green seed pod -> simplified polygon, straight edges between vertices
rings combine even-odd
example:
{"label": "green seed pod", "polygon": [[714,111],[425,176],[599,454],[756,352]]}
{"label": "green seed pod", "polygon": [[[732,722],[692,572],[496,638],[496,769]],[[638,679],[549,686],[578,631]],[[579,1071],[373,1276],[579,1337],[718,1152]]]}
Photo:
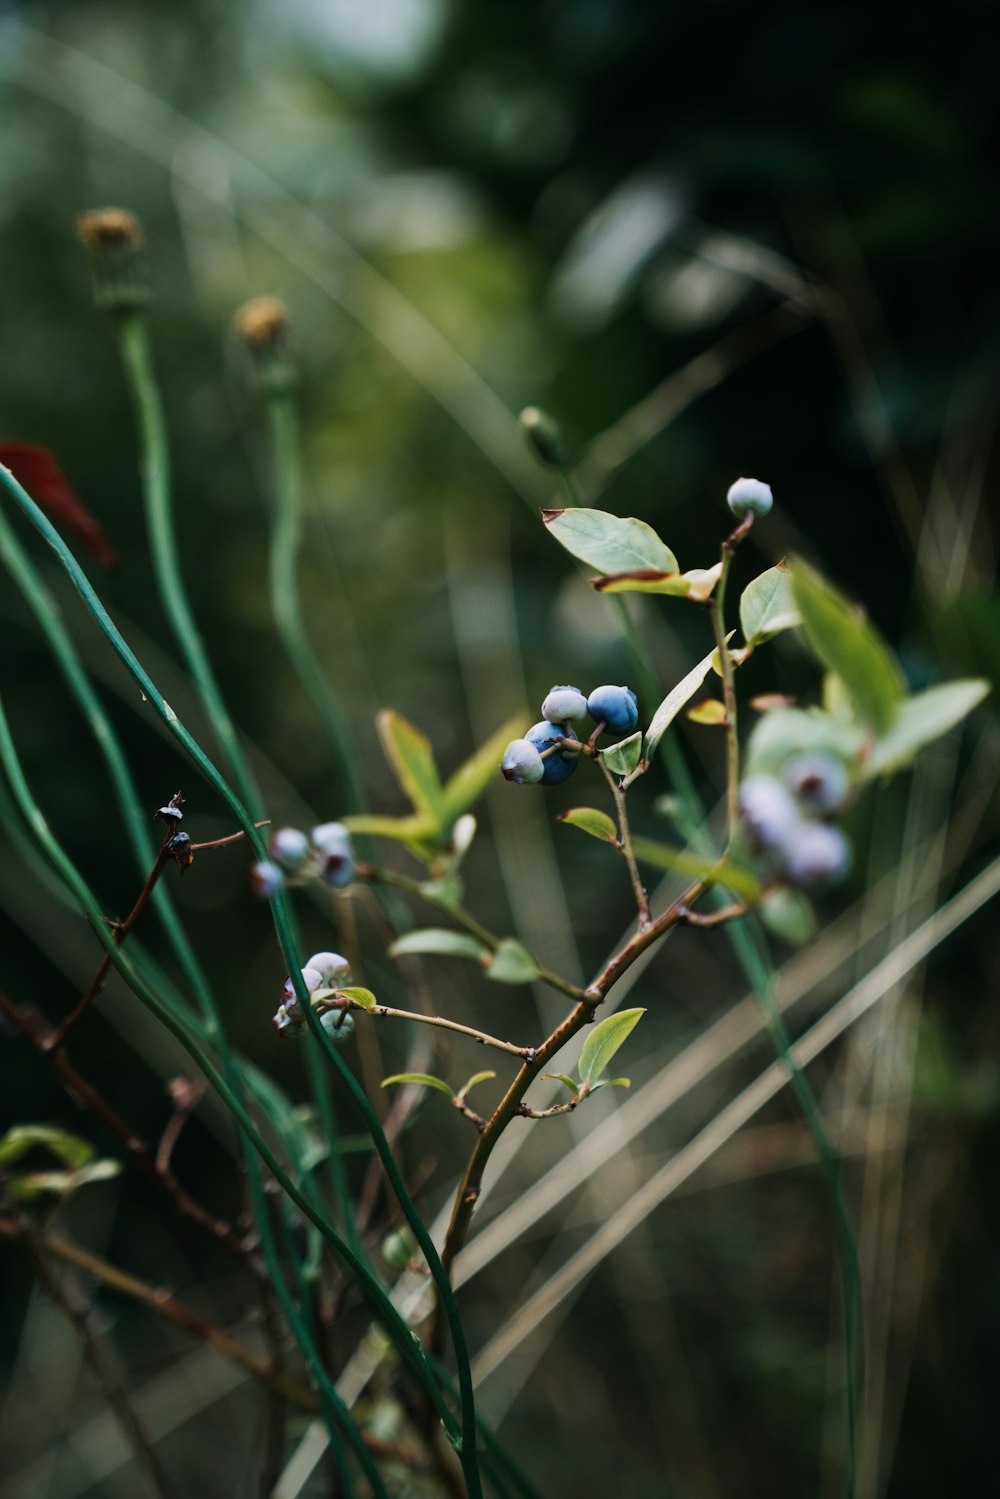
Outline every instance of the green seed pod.
{"label": "green seed pod", "polygon": [[393,1268],[403,1270],[412,1262],[417,1252],[416,1242],[411,1231],[406,1225],[390,1233],[382,1243],[381,1252],[385,1261]]}
{"label": "green seed pod", "polygon": [[533,452],[545,466],[558,469],[564,466],[564,460],[560,430],[557,424],[551,416],[536,407],[527,407],[520,413],[519,423]]}

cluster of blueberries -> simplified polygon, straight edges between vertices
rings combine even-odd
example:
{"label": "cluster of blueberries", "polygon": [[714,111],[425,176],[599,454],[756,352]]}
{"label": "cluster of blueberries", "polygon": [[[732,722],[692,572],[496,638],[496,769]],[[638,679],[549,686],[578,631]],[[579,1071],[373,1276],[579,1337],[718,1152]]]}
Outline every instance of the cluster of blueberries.
{"label": "cluster of blueberries", "polygon": [[636,694],[626,686],[604,685],[594,689],[587,698],[576,686],[554,686],[541,704],[543,719],[529,729],[523,738],[513,740],[506,748],[501,763],[501,770],[506,780],[519,784],[540,783],[550,785],[561,783],[571,775],[579,760],[582,746],[571,725],[589,716],[596,724],[592,739],[605,730],[619,734],[631,734],[638,725],[638,708]]}
{"label": "cluster of blueberries", "polygon": [[268,859],[255,863],[251,870],[251,882],[254,893],[262,899],[268,899],[286,884],[303,884],[315,878],[334,888],[342,888],[351,882],[356,868],[349,830],[340,822],[330,822],[314,827],[308,835],[297,828],[283,827],[274,831],[268,841]]}
{"label": "cluster of blueberries", "polygon": [[[321,989],[335,989],[351,983],[351,970],[346,958],[337,953],[328,951],[315,954],[309,958],[302,970],[302,979],[310,995]],[[305,1015],[289,975],[285,980],[283,987],[283,1000],[272,1020],[281,1038],[300,1037],[306,1029]],[[339,1042],[345,1040],[354,1029],[354,1016],[348,1011],[334,1008],[321,1012],[320,1019],[322,1026],[332,1038]]]}
{"label": "cluster of blueberries", "polygon": [[840,829],[829,821],[845,809],[851,797],[850,779],[844,763],[832,754],[814,753],[793,755],[781,767],[780,775],[754,774],[742,782],[739,795],[742,817],[751,841],[760,856],[766,872],[803,890],[819,889],[837,883],[847,875],[851,861],[849,844]]}

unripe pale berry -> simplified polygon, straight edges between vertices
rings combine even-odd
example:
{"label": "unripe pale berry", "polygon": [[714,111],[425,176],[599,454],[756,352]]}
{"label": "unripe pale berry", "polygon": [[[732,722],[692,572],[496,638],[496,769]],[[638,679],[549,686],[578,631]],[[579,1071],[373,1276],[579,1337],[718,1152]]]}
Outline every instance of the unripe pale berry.
{"label": "unripe pale berry", "polygon": [[607,728],[613,732],[630,733],[636,728],[638,721],[637,695],[627,686],[603,685],[593,690],[587,701],[587,708],[595,722],[604,721]]}
{"label": "unripe pale berry", "polygon": [[792,797],[785,785],[775,777],[764,775],[754,775],[743,781],[739,790],[739,804],[741,813],[752,842],[760,849],[780,846],[801,824],[800,814]]}
{"label": "unripe pale berry", "polygon": [[849,871],[851,862],[850,848],[845,837],[838,829],[823,823],[805,822],[792,831],[781,845],[780,856],[783,873],[790,883],[803,889],[810,890],[835,884],[844,879]]}
{"label": "unripe pale berry", "polygon": [[554,686],[548,693],[541,706],[544,720],[560,723],[585,719],[588,710],[586,697],[578,688],[570,686]]}
{"label": "unripe pale berry", "polygon": [[404,1270],[417,1255],[417,1245],[409,1226],[404,1225],[390,1233],[382,1243],[382,1255],[386,1262],[395,1269]]}
{"label": "unripe pale berry", "polygon": [[348,829],[341,822],[329,822],[313,828],[310,835],[313,844],[322,856],[319,874],[323,881],[335,888],[340,888],[350,883],[354,875],[354,863],[353,850]]}
{"label": "unripe pale berry", "polygon": [[275,864],[269,861],[259,861],[252,866],[250,873],[252,891],[259,899],[270,899],[282,888],[284,881],[283,871]]}
{"label": "unripe pale berry", "polygon": [[322,1012],[320,1021],[326,1033],[337,1044],[341,1044],[349,1038],[355,1027],[355,1020],[353,1014],[344,1010],[334,1009]]}
{"label": "unripe pale berry", "polygon": [[782,766],[782,776],[802,807],[815,814],[825,816],[841,811],[847,799],[849,790],[849,778],[846,768],[840,759],[825,754],[795,755]]}
{"label": "unripe pale berry", "polygon": [[754,478],[741,477],[731,485],[727,493],[727,502],[732,513],[741,519],[751,512],[756,516],[764,516],[771,510],[773,503],[773,494],[769,485]]}
{"label": "unripe pale berry", "polygon": [[504,752],[500,767],[505,779],[516,784],[526,784],[542,782],[545,766],[537,747],[526,738],[511,741]]}
{"label": "unripe pale berry", "polygon": [[268,851],[272,860],[279,864],[287,871],[297,870],[303,865],[309,854],[310,842],[305,833],[298,829],[290,827],[282,827],[272,833],[268,842]]}
{"label": "unripe pale berry", "polygon": [[529,728],[525,737],[543,757],[541,761],[543,772],[541,779],[542,784],[553,785],[563,782],[574,772],[579,759],[579,751],[573,751],[559,745],[560,740],[566,736],[566,725],[543,720]]}

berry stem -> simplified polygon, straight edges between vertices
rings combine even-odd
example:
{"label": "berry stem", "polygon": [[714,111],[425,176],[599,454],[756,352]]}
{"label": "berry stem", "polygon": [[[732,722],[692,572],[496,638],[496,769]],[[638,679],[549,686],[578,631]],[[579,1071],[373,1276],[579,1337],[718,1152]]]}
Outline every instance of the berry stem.
{"label": "berry stem", "polygon": [[647,893],[642,881],[635,857],[627,811],[626,794],[621,788],[617,779],[608,768],[602,756],[597,759],[614,801],[619,831],[618,847],[626,862],[638,912],[638,929],[643,932],[651,923],[651,919]]}
{"label": "berry stem", "polygon": [[725,596],[729,573],[736,548],[750,531],[754,517],[751,510],[721,545],[721,573],[712,598],[711,613],[722,677],[725,712],[725,733],[727,772],[726,796],[727,812],[727,850],[731,849],[737,828],[739,816],[739,786],[740,764],[738,729],[738,712],[734,676],[734,663],[726,641],[725,618]]}

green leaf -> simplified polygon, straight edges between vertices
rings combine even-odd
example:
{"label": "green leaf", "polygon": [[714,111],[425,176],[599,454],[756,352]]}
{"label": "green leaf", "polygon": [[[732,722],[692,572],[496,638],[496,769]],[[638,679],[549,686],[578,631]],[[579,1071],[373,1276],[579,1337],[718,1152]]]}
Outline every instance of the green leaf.
{"label": "green leaf", "polygon": [[770,893],[764,900],[760,908],[761,921],[771,934],[792,944],[801,945],[811,940],[817,929],[815,913],[809,900],[803,893],[786,887]]}
{"label": "green leaf", "polygon": [[713,726],[720,726],[726,723],[726,710],[724,705],[719,699],[708,698],[687,711],[686,717],[692,722],[700,725]]}
{"label": "green leaf", "polygon": [[597,839],[614,844],[618,842],[617,828],[612,818],[606,812],[586,807],[577,807],[560,814],[557,820],[579,828]]}
{"label": "green leaf", "polygon": [[497,775],[497,768],[507,744],[523,731],[524,715],[515,715],[504,724],[452,774],[444,786],[441,810],[441,821],[444,832],[450,836],[452,826],[459,817],[477,803]]}
{"label": "green leaf", "polygon": [[862,775],[870,778],[898,770],[908,765],[923,746],[946,733],[978,705],[991,690],[991,684],[981,679],[962,679],[933,687],[904,700],[890,729],[877,739],[870,757],[862,766]]}
{"label": "green leaf", "polygon": [[674,718],[699,688],[711,667],[713,653],[709,653],[666,696],[657,709],[645,735],[642,758],[630,776],[629,781],[647,769],[662,736]]}
{"label": "green leaf", "polygon": [[766,713],[754,727],[747,744],[746,774],[777,774],[790,755],[824,753],[841,758],[850,766],[855,766],[865,746],[865,734],[856,724],[846,722],[819,708],[803,709],[778,708]]}
{"label": "green leaf", "polygon": [[642,734],[638,731],[627,738],[603,750],[602,754],[603,762],[612,773],[619,776],[628,775],[638,765],[641,749]]}
{"label": "green leaf", "polygon": [[859,717],[879,734],[884,734],[892,724],[903,695],[904,683],[898,664],[882,638],[861,612],[805,562],[796,557],[791,568],[793,595],[802,617],[802,624],[808,645],[821,664],[842,679],[856,705]]}
{"label": "green leaf", "polygon": [[642,836],[632,836],[633,851],[638,861],[662,869],[681,873],[692,878],[723,886],[745,900],[755,900],[760,892],[759,882],[752,872],[736,865],[727,859],[708,860]]}
{"label": "green leaf", "polygon": [[412,1084],[421,1085],[433,1088],[451,1097],[455,1097],[454,1090],[442,1080],[432,1075],[416,1072],[408,1072],[390,1076],[383,1079],[381,1086],[385,1087],[394,1084]]}
{"label": "green leaf", "polygon": [[485,1070],[476,1073],[471,1077],[468,1080],[459,1091],[457,1096],[464,1099],[473,1087],[483,1081],[492,1079],[496,1077],[496,1072],[491,1070]]}
{"label": "green leaf", "polygon": [[386,709],[377,714],[376,723],[385,756],[400,786],[411,802],[416,812],[432,820],[437,829],[440,825],[443,802],[443,793],[434,760],[432,747],[427,736],[407,719],[392,709]]}
{"label": "green leaf", "polygon": [[634,569],[624,572],[601,575],[591,580],[592,586],[600,593],[636,592],[681,597],[697,602],[707,602],[721,574],[721,562],[708,569],[694,569],[684,573],[659,571],[651,568]]}
{"label": "green leaf", "polygon": [[59,1128],[35,1124],[26,1124],[10,1128],[0,1141],[0,1166],[5,1168],[14,1163],[35,1147],[44,1147],[74,1169],[79,1169],[91,1161],[94,1155],[94,1149],[88,1142]]}
{"label": "green leaf", "polygon": [[531,982],[537,978],[539,970],[536,961],[523,945],[514,938],[506,938],[500,943],[494,956],[486,971],[486,976],[497,982],[512,984]]}
{"label": "green leaf", "polygon": [[358,986],[340,987],[336,992],[350,1000],[354,1004],[366,1011],[370,1011],[376,1008],[378,1001],[376,995],[369,989]]}
{"label": "green leaf", "polygon": [[779,564],[758,576],[745,588],[740,601],[740,622],[745,641],[749,647],[756,647],[784,630],[801,624],[801,616],[793,594],[791,577],[786,566]]}
{"label": "green leaf", "polygon": [[30,1200],[44,1192],[51,1192],[61,1196],[66,1196],[84,1186],[116,1177],[121,1171],[121,1163],[109,1158],[103,1158],[74,1170],[62,1171],[43,1171],[12,1175],[6,1179],[5,1186],[10,1195],[20,1200]]}
{"label": "green leaf", "polygon": [[350,832],[388,838],[401,842],[422,858],[431,859],[440,851],[442,841],[438,821],[426,816],[410,816],[403,818],[364,814],[349,814],[340,819]]}
{"label": "green leaf", "polygon": [[556,1080],[562,1083],[570,1089],[574,1097],[579,1096],[579,1086],[573,1078],[565,1074],[542,1074],[542,1079]]}
{"label": "green leaf", "polygon": [[590,1032],[581,1053],[578,1066],[581,1082],[592,1088],[646,1011],[643,1007],[615,1013],[597,1024]]}
{"label": "green leaf", "polygon": [[678,571],[677,559],[651,526],[636,518],[622,518],[600,510],[583,508],[542,510],[542,518],[550,532],[567,551],[602,574],[618,574],[640,569],[651,569],[669,575]]}
{"label": "green leaf", "polygon": [[606,1087],[616,1087],[631,1088],[631,1079],[624,1077],[602,1080],[595,1083],[589,1088],[589,1093],[592,1095]]}
{"label": "green leaf", "polygon": [[469,934],[448,929],[430,928],[409,932],[394,941],[388,950],[390,956],[395,957],[422,954],[434,954],[468,958],[483,962],[490,960],[490,949],[478,939]]}

